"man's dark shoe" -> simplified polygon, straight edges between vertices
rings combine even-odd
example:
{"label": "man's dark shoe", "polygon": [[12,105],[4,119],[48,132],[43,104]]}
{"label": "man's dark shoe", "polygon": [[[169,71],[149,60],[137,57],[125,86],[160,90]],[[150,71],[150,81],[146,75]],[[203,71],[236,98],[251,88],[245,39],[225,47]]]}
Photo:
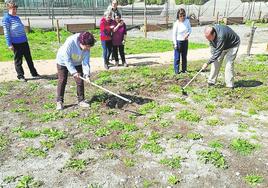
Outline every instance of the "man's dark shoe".
{"label": "man's dark shoe", "polygon": [[40,76],[37,72],[37,74],[32,75],[32,77],[37,78],[41,78],[41,74]]}
{"label": "man's dark shoe", "polygon": [[216,85],[213,83],[208,83],[208,87],[212,87]]}
{"label": "man's dark shoe", "polygon": [[109,68],[108,63],[104,63],[104,67],[107,71]]}

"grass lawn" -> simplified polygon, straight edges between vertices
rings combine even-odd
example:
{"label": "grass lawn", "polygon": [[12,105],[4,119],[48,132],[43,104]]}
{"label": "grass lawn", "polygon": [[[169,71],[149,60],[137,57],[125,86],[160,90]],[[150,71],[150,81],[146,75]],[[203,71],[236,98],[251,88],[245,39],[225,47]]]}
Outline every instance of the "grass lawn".
{"label": "grass lawn", "polygon": [[[56,55],[59,45],[57,41],[57,37],[55,32],[50,31],[46,32],[39,29],[34,29],[28,36],[29,41],[32,55],[34,60],[47,59],[55,59]],[[152,53],[155,52],[163,52],[172,50],[172,46],[171,41],[167,40],[148,39],[140,38],[128,38],[126,44],[125,50],[126,54]],[[11,61],[13,58],[13,52],[9,51],[6,45],[5,39],[2,34],[0,37],[0,50],[1,52],[0,61]],[[97,40],[96,44],[91,50],[91,57],[101,57],[102,53],[101,43],[99,37],[99,30],[94,30],[90,32],[92,32]],[[207,44],[191,43],[189,45],[189,49],[205,48],[209,46]],[[64,30],[60,32],[62,44],[65,39],[72,34],[68,32]]]}

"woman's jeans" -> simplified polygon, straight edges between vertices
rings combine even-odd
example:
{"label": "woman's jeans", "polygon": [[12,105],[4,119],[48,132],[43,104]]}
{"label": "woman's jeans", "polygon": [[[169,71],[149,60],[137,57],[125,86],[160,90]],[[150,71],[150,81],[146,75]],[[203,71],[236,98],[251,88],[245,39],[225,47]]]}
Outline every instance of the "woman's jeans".
{"label": "woman's jeans", "polygon": [[105,41],[101,41],[102,46],[103,50],[103,55],[104,63],[107,64],[108,64],[110,55],[111,55],[112,51],[112,40],[109,40]]}
{"label": "woman's jeans", "polygon": [[182,72],[186,72],[187,70],[187,60],[188,44],[188,40],[184,40],[186,41],[177,41],[177,49],[174,50],[174,68],[175,74],[179,74],[180,60],[180,55],[182,59]]}

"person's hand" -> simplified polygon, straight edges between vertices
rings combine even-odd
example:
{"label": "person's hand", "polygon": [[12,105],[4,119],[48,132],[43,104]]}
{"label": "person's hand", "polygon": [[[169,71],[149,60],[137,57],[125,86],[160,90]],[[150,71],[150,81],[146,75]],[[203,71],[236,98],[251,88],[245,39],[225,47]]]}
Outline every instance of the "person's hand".
{"label": "person's hand", "polygon": [[113,25],[109,27],[112,29],[114,29],[115,26]]}
{"label": "person's hand", "polygon": [[76,78],[80,78],[80,73],[76,72],[78,73],[73,74],[73,77]]}
{"label": "person's hand", "polygon": [[14,46],[12,44],[10,47],[9,45],[9,50],[15,51],[14,50]]}
{"label": "person's hand", "polygon": [[173,45],[173,48],[176,50],[177,49],[177,45]]}
{"label": "person's hand", "polygon": [[90,75],[88,74],[84,74],[83,78],[84,77],[87,81],[90,81]]}
{"label": "person's hand", "polygon": [[204,63],[202,67],[202,70],[204,70],[208,67],[208,63]]}

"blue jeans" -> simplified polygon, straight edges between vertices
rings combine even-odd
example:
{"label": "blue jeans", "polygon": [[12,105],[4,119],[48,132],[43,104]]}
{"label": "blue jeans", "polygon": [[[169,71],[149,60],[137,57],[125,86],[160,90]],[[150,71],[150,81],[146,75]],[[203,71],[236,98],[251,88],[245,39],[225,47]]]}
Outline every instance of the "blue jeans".
{"label": "blue jeans", "polygon": [[109,41],[101,41],[102,46],[103,50],[103,55],[104,63],[108,64],[110,55],[111,55],[112,51],[112,40],[107,40]]}
{"label": "blue jeans", "polygon": [[178,74],[179,73],[180,61],[180,55],[182,59],[182,72],[186,72],[187,70],[187,60],[188,44],[188,40],[184,40],[186,41],[177,41],[177,49],[174,50],[174,68],[175,74]]}

